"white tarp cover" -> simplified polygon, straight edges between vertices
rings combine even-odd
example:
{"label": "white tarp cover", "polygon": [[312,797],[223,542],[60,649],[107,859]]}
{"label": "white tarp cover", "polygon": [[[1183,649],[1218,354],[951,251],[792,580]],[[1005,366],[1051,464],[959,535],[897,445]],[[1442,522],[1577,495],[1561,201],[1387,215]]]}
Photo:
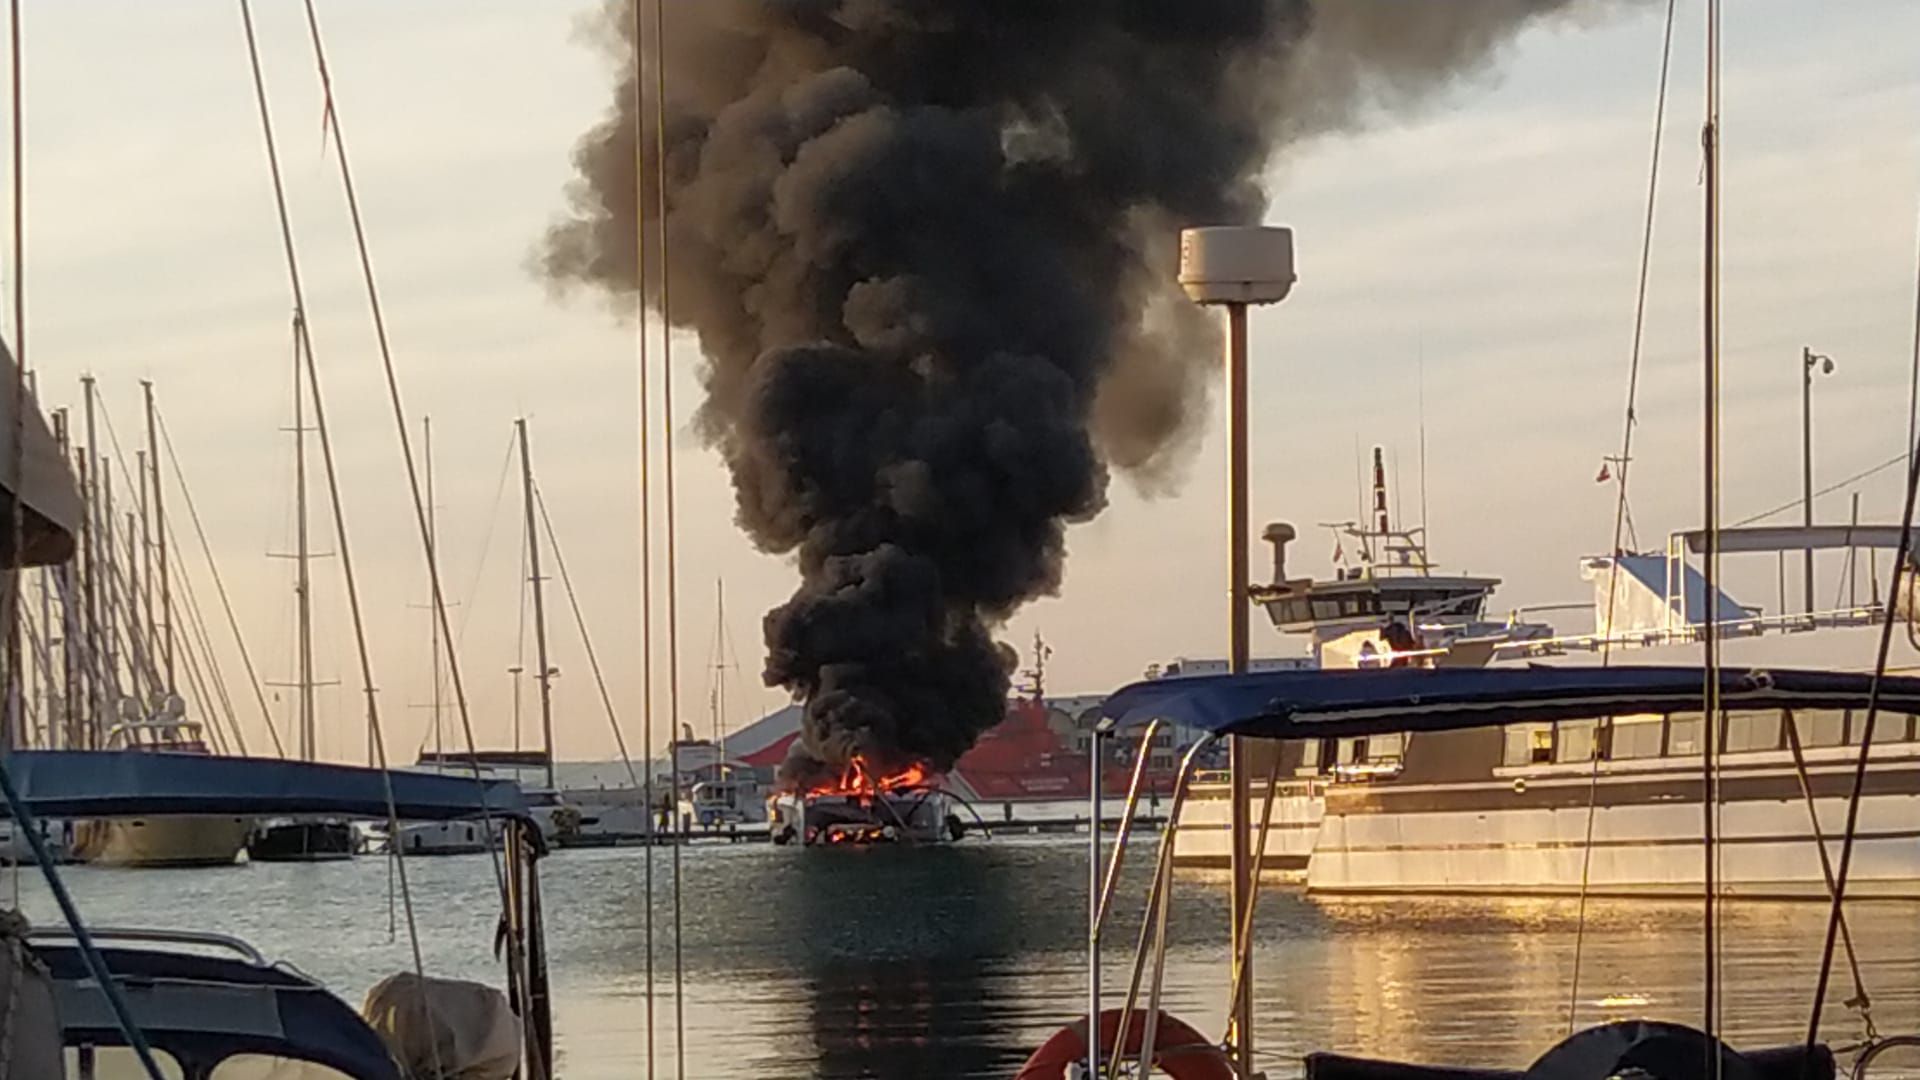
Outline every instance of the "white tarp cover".
{"label": "white tarp cover", "polygon": [[27,947],[24,940],[29,925],[17,911],[0,911],[0,1031],[8,1034],[0,1043],[0,1077],[60,1078],[65,1076],[61,1026],[57,1015],[52,979]]}
{"label": "white tarp cover", "polygon": [[[14,496],[32,512],[24,524],[25,566],[63,562],[71,556],[82,514],[79,494],[71,472],[37,403],[29,396],[23,418],[17,397],[18,370],[10,351],[0,343],[0,490]],[[0,551],[11,546],[12,538],[10,521],[0,537]],[[16,460],[15,447],[16,436],[21,441],[23,460]]]}
{"label": "white tarp cover", "polygon": [[505,995],[481,983],[422,977],[399,972],[370,989],[362,1012],[367,1021],[380,1035],[409,1080],[510,1080],[520,1063],[522,1028]]}

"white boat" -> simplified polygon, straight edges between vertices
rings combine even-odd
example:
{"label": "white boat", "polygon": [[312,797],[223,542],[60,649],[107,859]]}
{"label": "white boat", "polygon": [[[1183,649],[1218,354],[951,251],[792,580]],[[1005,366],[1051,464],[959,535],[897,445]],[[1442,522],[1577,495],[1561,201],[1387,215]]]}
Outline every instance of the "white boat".
{"label": "white boat", "polygon": [[[1698,895],[1703,876],[1696,857],[1701,817],[1700,716],[1681,713],[1616,716],[1440,734],[1398,734],[1270,744],[1281,765],[1262,869],[1297,876],[1310,892],[1333,894],[1542,894]],[[1279,630],[1307,636],[1319,667],[1474,666],[1552,656],[1585,663],[1604,650],[1633,649],[1642,663],[1668,652],[1687,660],[1706,617],[1714,618],[1732,650],[1756,652],[1769,636],[1775,662],[1794,644],[1789,634],[1869,625],[1885,616],[1880,602],[1851,603],[1830,611],[1769,615],[1717,591],[1710,600],[1689,555],[1700,546],[1692,533],[1669,537],[1666,553],[1588,558],[1581,565],[1595,592],[1594,632],[1556,637],[1543,624],[1485,618],[1485,606],[1499,580],[1434,574],[1416,534],[1394,533],[1382,522],[1370,532],[1341,527],[1356,556],[1329,581],[1288,580],[1284,573],[1285,526],[1268,529],[1276,548],[1276,583],[1253,590]],[[1826,894],[1814,838],[1838,836],[1863,718],[1822,712],[1782,713],[1729,715],[1721,736],[1725,893],[1785,899]],[[1920,897],[1920,739],[1905,717],[1887,716],[1875,726],[1872,783],[1862,804],[1855,887],[1861,895]],[[1721,549],[1729,554],[1893,546],[1898,528],[1857,527],[1724,530]],[[1195,785],[1177,860],[1183,866],[1226,867],[1231,803],[1223,780]],[[1267,758],[1254,762],[1253,828],[1264,804]]]}
{"label": "white boat", "polygon": [[[1285,553],[1296,532],[1285,524],[1269,525],[1264,534],[1274,551],[1274,581],[1250,591],[1279,631],[1308,636],[1310,654],[1290,661],[1254,662],[1253,671],[1285,666],[1334,669],[1400,666],[1411,663],[1477,667],[1521,645],[1552,639],[1552,628],[1543,622],[1488,617],[1488,601],[1501,582],[1497,577],[1441,574],[1429,559],[1422,528],[1395,530],[1390,523],[1383,451],[1373,449],[1375,519],[1367,529],[1351,522],[1328,526],[1335,534],[1335,575],[1330,579],[1288,578]],[[1320,835],[1328,789],[1338,782],[1371,775],[1390,767],[1404,749],[1401,741],[1376,738],[1327,747],[1296,743],[1263,745],[1252,775],[1264,778],[1278,755],[1278,777],[1261,865],[1263,871],[1295,876],[1306,871]],[[1189,867],[1226,868],[1229,862],[1231,804],[1225,772],[1212,771],[1196,777],[1185,813],[1177,863]],[[1177,678],[1225,673],[1225,664],[1187,661],[1155,672],[1156,677]],[[1259,815],[1266,802],[1265,782],[1259,782],[1249,818],[1259,836]]]}
{"label": "white boat", "polygon": [[809,847],[885,844],[937,845],[958,842],[967,831],[958,813],[959,801],[930,781],[924,770],[916,766],[892,776],[873,776],[857,755],[837,781],[805,792],[786,792],[772,800],[769,828],[775,844]]}

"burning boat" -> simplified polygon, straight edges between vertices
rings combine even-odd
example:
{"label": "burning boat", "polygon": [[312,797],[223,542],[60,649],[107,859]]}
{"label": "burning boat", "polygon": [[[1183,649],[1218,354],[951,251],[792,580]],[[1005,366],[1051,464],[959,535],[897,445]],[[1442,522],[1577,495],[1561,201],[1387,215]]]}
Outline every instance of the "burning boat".
{"label": "burning boat", "polygon": [[937,779],[918,763],[892,774],[877,775],[864,758],[856,756],[834,781],[799,792],[784,793],[773,799],[771,829],[774,843],[810,846],[864,845],[888,843],[943,844],[959,841],[966,829],[958,813],[960,799],[940,787]]}

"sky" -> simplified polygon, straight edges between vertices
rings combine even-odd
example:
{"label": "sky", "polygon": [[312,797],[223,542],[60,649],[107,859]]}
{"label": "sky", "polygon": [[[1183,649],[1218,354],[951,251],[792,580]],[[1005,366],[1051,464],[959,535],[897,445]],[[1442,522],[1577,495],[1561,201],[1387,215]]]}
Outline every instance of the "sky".
{"label": "sky", "polygon": [[[1405,521],[1424,520],[1443,566],[1503,577],[1499,606],[1584,600],[1577,559],[1611,546],[1615,488],[1593,478],[1621,437],[1665,5],[1609,2],[1524,32],[1488,67],[1413,108],[1289,147],[1269,169],[1267,222],[1294,228],[1300,280],[1287,302],[1252,316],[1253,517],[1301,525],[1295,572],[1324,573],[1333,542],[1316,524],[1355,516],[1357,448],[1387,446]],[[371,243],[410,433],[432,416],[439,548],[473,732],[480,746],[513,745],[513,666],[535,667],[520,608],[523,508],[509,448],[514,418],[528,419],[533,462],[623,732],[638,748],[642,707],[634,330],[595,295],[557,295],[528,268],[540,231],[560,213],[573,142],[607,108],[613,69],[580,29],[597,5],[569,0],[337,0],[320,5],[339,114]],[[79,376],[92,372],[126,451],[140,434],[139,380],[150,379],[261,678],[285,682],[294,671],[290,551],[293,512],[289,296],[241,24],[233,2],[95,0],[25,5],[27,355],[50,406],[79,405]],[[1895,43],[1920,40],[1920,9],[1894,0],[1827,5],[1747,0],[1727,13],[1723,113],[1724,515],[1731,523],[1800,494],[1799,351],[1807,345],[1835,359],[1815,388],[1816,485],[1825,486],[1903,452],[1914,319],[1920,74]],[[400,449],[332,156],[323,149],[320,92],[298,4],[263,1],[255,11],[390,754],[406,759],[431,738],[428,586]],[[1148,664],[1225,651],[1224,457],[1217,423],[1200,432],[1175,488],[1145,491],[1117,478],[1106,513],[1072,530],[1063,589],[1022,609],[1001,635],[1024,652],[1039,633],[1051,648],[1049,691],[1099,693],[1136,678]],[[1701,13],[1682,2],[1659,178],[1630,504],[1642,548],[1700,521]],[[758,682],[761,614],[791,592],[794,570],[738,534],[724,467],[688,426],[699,395],[698,341],[676,336],[678,716],[705,734],[719,683],[730,728],[785,702]],[[323,757],[364,755],[364,714],[331,517],[317,511],[315,570]],[[605,758],[615,741],[559,580],[547,582],[557,754]],[[270,746],[190,533],[176,521],[251,748]],[[1900,481],[1892,469],[1815,502],[1822,520],[1844,521],[1855,490],[1867,521],[1897,516]],[[1730,570],[1740,600],[1776,608],[1776,565]],[[659,634],[654,744],[664,743],[672,710],[665,635]],[[1294,655],[1302,643],[1256,628],[1259,652]],[[523,694],[522,742],[538,743],[532,685]],[[1825,662],[1869,663],[1857,638]],[[1830,594],[1838,563],[1823,562],[1816,580]],[[443,739],[463,745],[451,708]]]}

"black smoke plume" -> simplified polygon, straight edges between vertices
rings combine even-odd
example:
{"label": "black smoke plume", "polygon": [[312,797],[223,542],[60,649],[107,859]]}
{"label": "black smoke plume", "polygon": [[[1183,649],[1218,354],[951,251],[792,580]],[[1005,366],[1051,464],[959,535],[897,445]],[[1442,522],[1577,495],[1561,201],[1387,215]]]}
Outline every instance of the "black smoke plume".
{"label": "black smoke plume", "polygon": [[[802,583],[766,620],[767,678],[805,700],[804,737],[786,779],[802,783],[859,753],[883,768],[917,761],[945,770],[1002,716],[1014,657],[991,633],[1025,601],[1059,588],[1068,526],[1099,513],[1115,466],[1151,488],[1172,481],[1204,405],[1217,354],[1212,322],[1173,287],[1176,230],[1188,224],[1258,222],[1266,208],[1261,174],[1283,144],[1416,103],[1484,65],[1518,29],[1569,0],[671,0],[665,5],[667,230],[673,323],[698,331],[706,361],[700,430],[731,467],[740,524],[765,551],[795,553]],[[593,28],[624,70],[611,111],[577,146],[568,213],[548,231],[537,258],[550,281],[596,285],[630,306],[636,285],[635,130],[653,170],[654,101],[635,125],[632,0],[615,0]],[[641,201],[653,231],[658,190],[649,174]],[[661,266],[650,254],[649,301],[657,305]],[[642,32],[653,51],[653,5],[645,5]],[[651,99],[652,59],[639,76]]]}

